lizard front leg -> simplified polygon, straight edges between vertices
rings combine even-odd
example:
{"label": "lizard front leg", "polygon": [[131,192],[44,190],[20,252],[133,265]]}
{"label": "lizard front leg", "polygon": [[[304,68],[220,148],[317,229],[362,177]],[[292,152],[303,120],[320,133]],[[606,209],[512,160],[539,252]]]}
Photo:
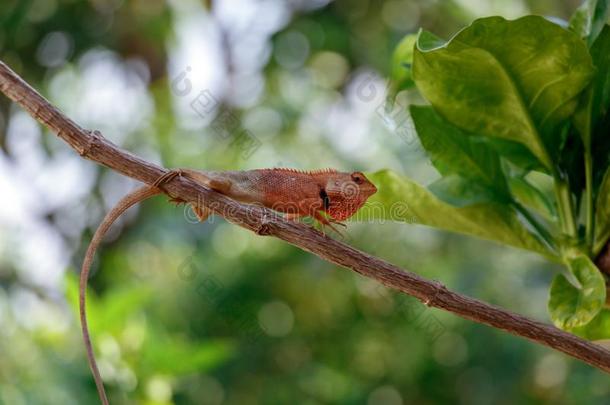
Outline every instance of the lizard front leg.
{"label": "lizard front leg", "polygon": [[328,226],[329,227],[342,237],[346,236],[337,228],[332,224],[335,224],[345,226],[347,226],[346,225],[340,222],[336,221],[332,219],[330,220],[321,215],[319,211],[317,211],[313,213],[314,220],[315,218],[322,226],[322,232],[325,233],[324,230],[324,226]]}
{"label": "lizard front leg", "polygon": [[[312,217],[322,225],[322,233],[325,234],[324,229],[325,225],[329,227],[342,237],[344,236],[333,224],[344,226],[347,226],[331,218],[324,217],[320,212],[323,207],[323,201],[316,197],[317,198],[307,198],[300,200],[296,207],[297,212],[286,212],[285,215],[288,219],[294,219],[306,216]],[[293,206],[292,210],[294,210]]]}

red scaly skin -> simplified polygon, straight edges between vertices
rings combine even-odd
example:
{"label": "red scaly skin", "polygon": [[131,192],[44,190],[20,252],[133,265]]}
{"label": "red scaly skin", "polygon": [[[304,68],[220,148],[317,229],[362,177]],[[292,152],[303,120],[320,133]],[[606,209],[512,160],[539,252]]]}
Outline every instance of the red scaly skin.
{"label": "red scaly skin", "polygon": [[[292,169],[277,168],[275,169],[261,169],[246,171],[230,171],[220,172],[188,170],[180,170],[181,174],[213,189],[235,200],[248,203],[256,203],[286,214],[291,218],[310,216],[325,225],[346,220],[356,212],[377,189],[361,172],[346,173],[330,169],[311,171],[303,171]],[[325,212],[331,219],[330,221],[319,213]]]}

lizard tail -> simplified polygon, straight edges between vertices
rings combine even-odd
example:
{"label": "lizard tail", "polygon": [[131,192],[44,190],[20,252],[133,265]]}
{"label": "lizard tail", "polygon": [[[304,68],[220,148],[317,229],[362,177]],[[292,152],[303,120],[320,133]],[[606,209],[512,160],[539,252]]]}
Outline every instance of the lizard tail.
{"label": "lizard tail", "polygon": [[111,225],[128,209],[139,202],[158,194],[163,193],[160,189],[146,185],[140,188],[122,198],[115,206],[105,217],[100,225],[97,229],[88,247],[82,267],[80,275],[79,292],[79,309],[82,334],[86,349],[89,365],[93,374],[98,394],[103,405],[109,404],[93,350],[87,322],[86,309],[86,296],[87,284],[90,268],[97,249]]}

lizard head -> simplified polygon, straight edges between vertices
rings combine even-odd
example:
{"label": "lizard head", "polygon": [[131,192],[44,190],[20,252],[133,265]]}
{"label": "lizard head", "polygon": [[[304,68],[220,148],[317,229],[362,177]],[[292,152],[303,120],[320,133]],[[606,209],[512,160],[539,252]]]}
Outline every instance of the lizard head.
{"label": "lizard head", "polygon": [[354,172],[352,173],[333,173],[328,178],[325,186],[321,193],[324,203],[324,211],[334,219],[338,221],[342,221],[354,215],[359,208],[365,203],[367,199],[377,191],[375,185],[370,182],[362,172]]}

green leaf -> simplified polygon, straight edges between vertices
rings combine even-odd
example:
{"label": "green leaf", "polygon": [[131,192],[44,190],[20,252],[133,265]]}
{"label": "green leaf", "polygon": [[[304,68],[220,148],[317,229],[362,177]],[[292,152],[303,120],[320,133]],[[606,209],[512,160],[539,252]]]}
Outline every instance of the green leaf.
{"label": "green leaf", "polygon": [[484,138],[485,142],[501,156],[515,165],[527,172],[535,170],[546,173],[549,172],[527,147],[520,143],[500,138],[493,138]]}
{"label": "green leaf", "polygon": [[445,41],[432,33],[424,30],[420,30],[417,37],[417,47],[423,50],[429,51],[443,46],[445,45]]}
{"label": "green leaf", "polygon": [[606,309],[602,309],[589,323],[583,326],[572,329],[571,332],[583,338],[590,340],[595,340],[606,339],[610,338],[610,310]]}
{"label": "green leaf", "polygon": [[[602,119],[606,112],[610,95],[610,28],[606,25],[591,48],[591,54],[596,70],[593,80],[581,97],[579,105],[574,115],[573,124],[580,135],[583,149],[585,176],[585,186],[578,184],[582,177],[577,175],[582,167],[581,159],[567,159],[568,165],[562,164],[569,176],[573,190],[578,197],[579,191],[585,188],[584,200],[586,229],[586,242],[589,246],[593,244],[592,249],[595,250],[595,215],[594,194],[602,171],[600,166],[606,166],[607,157],[607,133],[600,127]],[[569,148],[568,157],[576,157],[578,152],[573,148]],[[595,159],[599,155],[604,156],[600,162]],[[576,168],[572,165],[576,163]]]}
{"label": "green leaf", "polygon": [[583,94],[573,118],[574,125],[581,137],[585,149],[588,150],[591,146],[591,136],[592,114],[593,92],[593,84],[591,84]]}
{"label": "green leaf", "polygon": [[599,253],[610,236],[610,168],[608,168],[608,133],[610,128],[610,27],[606,24],[590,50],[597,70],[592,86],[591,96],[585,108],[585,117],[584,122],[590,124],[584,128],[592,130],[594,128],[598,131],[593,135],[594,151],[600,152],[595,156],[602,155],[598,165],[594,166],[595,174],[604,173],[597,194],[595,206],[595,239],[593,253]]}
{"label": "green leaf", "polygon": [[410,109],[410,113],[422,144],[433,164],[443,176],[452,175],[450,179],[442,179],[431,188],[438,195],[440,190],[448,191],[453,188],[462,189],[465,194],[469,194],[477,200],[476,194],[481,194],[481,198],[477,202],[496,200],[501,201],[509,201],[509,196],[507,183],[500,164],[500,159],[496,151],[478,137],[469,134],[450,124],[436,113],[432,107],[412,105]]}
{"label": "green leaf", "polygon": [[496,201],[500,200],[491,187],[485,187],[482,183],[454,174],[440,178],[440,179],[428,185],[428,189],[438,198],[456,207],[464,207],[472,205]]}
{"label": "green leaf", "polygon": [[586,150],[582,140],[575,131],[569,131],[570,127],[566,127],[565,145],[561,146],[561,152],[558,160],[558,164],[565,176],[566,187],[573,195],[573,199],[576,204],[574,208],[575,212],[579,212],[579,204],[586,193],[584,193],[586,186],[585,161],[590,160],[590,151]]}
{"label": "green leaf", "polygon": [[596,207],[595,216],[595,239],[593,250],[593,254],[598,254],[601,250],[610,236],[610,168],[608,168],[604,176],[597,195],[595,207]]}
{"label": "green leaf", "polygon": [[431,106],[418,106],[412,105],[409,110],[422,145],[427,152],[433,164],[444,177],[433,183],[428,187],[436,196],[452,205],[459,207],[493,201],[506,202],[510,200],[507,183],[501,168],[499,156],[492,148],[476,136],[469,134],[450,124],[436,113]]}
{"label": "green leaf", "polygon": [[389,170],[384,170],[366,175],[377,186],[378,191],[356,215],[356,220],[389,220],[420,224],[495,241],[508,245],[540,253],[552,260],[558,260],[553,253],[524,227],[513,210],[506,206],[498,203],[479,204],[461,208],[455,207],[438,199],[430,192],[423,187],[412,181]]}
{"label": "green leaf", "polygon": [[604,277],[590,259],[586,255],[582,254],[567,260],[567,265],[574,280],[574,284],[561,274],[556,275],[551,285],[550,296],[548,306],[551,317],[555,325],[561,329],[568,330],[588,324],[601,310],[606,300],[606,289]]}
{"label": "green leaf", "polygon": [[391,99],[395,98],[398,92],[414,87],[414,83],[412,77],[412,62],[414,46],[417,38],[417,34],[409,34],[402,39],[395,49],[392,58],[391,80],[390,89],[388,94]]}
{"label": "green leaf", "polygon": [[555,207],[545,194],[522,177],[513,177],[509,179],[510,190],[517,200],[525,206],[533,210],[546,219],[551,222],[557,221],[557,213]]}
{"label": "green leaf", "polygon": [[582,38],[586,40],[589,45],[593,44],[610,16],[610,1],[606,0],[585,0],[572,16],[569,23],[569,29],[576,33]]}
{"label": "green leaf", "polygon": [[527,16],[511,22],[499,17],[482,18],[474,22],[441,47],[430,48],[428,39],[420,33],[414,54],[413,77],[419,89],[441,115],[453,124],[469,132],[518,142],[528,147],[546,168],[552,168],[558,142],[556,135],[557,130],[574,111],[580,94],[589,82],[594,70],[588,49],[578,36],[538,16]]}
{"label": "green leaf", "polygon": [[[586,148],[590,147],[591,143],[596,141],[592,133],[605,114],[606,116],[610,103],[610,27],[606,24],[590,50],[593,63],[596,68],[595,74],[591,83],[582,96],[577,110],[574,116],[574,124],[580,134]],[[606,134],[599,133],[600,136],[605,136]]]}
{"label": "green leaf", "polygon": [[606,24],[591,48],[591,55],[595,66],[597,70],[594,78],[592,84],[591,107],[590,105],[592,129],[598,124],[602,117],[609,113],[610,105],[610,26]]}

